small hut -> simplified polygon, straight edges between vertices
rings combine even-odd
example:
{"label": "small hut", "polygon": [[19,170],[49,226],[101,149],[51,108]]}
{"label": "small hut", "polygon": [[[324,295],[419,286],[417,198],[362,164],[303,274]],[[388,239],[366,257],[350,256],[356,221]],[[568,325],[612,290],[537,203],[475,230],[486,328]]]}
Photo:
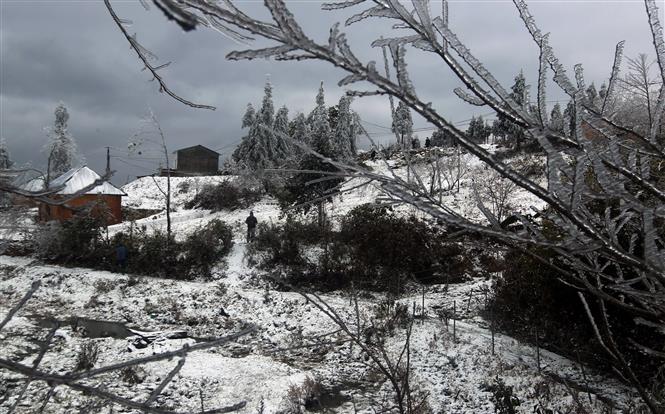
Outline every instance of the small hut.
{"label": "small hut", "polygon": [[107,181],[103,181],[101,176],[86,166],[74,168],[50,182],[49,188],[56,189],[61,188],[56,193],[49,195],[50,199],[63,204],[55,204],[39,203],[39,221],[49,221],[53,220],[64,221],[69,219],[78,211],[88,208],[95,215],[104,219],[107,225],[122,223],[121,196],[127,196],[124,192]]}
{"label": "small hut", "polygon": [[[214,175],[218,173],[219,167],[219,153],[201,145],[196,145],[175,151],[176,157],[176,168],[170,171],[172,176],[185,176],[208,175]],[[162,175],[166,175],[165,171],[162,171]]]}

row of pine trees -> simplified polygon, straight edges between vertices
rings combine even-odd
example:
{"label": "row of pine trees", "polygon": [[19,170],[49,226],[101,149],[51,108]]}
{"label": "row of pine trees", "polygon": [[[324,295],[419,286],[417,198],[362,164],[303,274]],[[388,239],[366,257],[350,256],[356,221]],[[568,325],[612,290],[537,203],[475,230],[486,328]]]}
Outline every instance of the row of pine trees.
{"label": "row of pine trees", "polygon": [[232,155],[233,160],[240,166],[255,170],[263,170],[273,168],[296,167],[303,158],[304,151],[297,143],[303,144],[322,155],[335,160],[348,160],[357,153],[356,139],[362,130],[358,114],[351,109],[351,98],[343,94],[336,106],[326,107],[324,90],[322,82],[316,96],[314,109],[307,115],[299,113],[290,121],[288,107],[283,106],[275,113],[271,83],[267,81],[264,88],[264,96],[258,112],[251,103],[247,105],[247,109],[242,119],[242,127],[248,131]]}

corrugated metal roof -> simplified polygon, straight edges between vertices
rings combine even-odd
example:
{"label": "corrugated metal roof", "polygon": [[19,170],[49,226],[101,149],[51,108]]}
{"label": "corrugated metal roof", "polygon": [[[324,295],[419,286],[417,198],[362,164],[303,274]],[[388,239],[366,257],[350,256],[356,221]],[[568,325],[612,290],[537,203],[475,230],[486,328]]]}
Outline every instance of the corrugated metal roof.
{"label": "corrugated metal roof", "polygon": [[[79,192],[101,178],[98,174],[86,166],[82,166],[68,171],[59,177],[51,181],[50,187],[55,187],[64,186],[64,188],[56,193],[59,195],[71,195]],[[108,182],[104,182],[100,184],[84,193],[84,194],[107,195],[115,195],[126,196],[124,192]]]}

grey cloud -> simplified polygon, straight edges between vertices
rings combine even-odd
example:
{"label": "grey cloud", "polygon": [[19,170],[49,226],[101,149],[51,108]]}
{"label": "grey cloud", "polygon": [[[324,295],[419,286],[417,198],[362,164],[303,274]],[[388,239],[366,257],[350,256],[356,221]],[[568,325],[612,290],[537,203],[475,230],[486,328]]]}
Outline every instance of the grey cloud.
{"label": "grey cloud", "polygon": [[[64,100],[70,111],[70,129],[91,167],[101,171],[104,167],[104,146],[116,147],[114,163],[119,172],[116,182],[124,182],[128,175],[141,174],[158,163],[153,160],[129,160],[122,152],[129,137],[138,130],[141,117],[150,106],[161,121],[172,149],[198,143],[229,153],[243,133],[240,129],[240,119],[248,102],[260,105],[266,73],[271,75],[276,106],[287,105],[291,114],[311,110],[319,81],[325,81],[328,104],[335,104],[343,92],[335,83],[343,76],[341,71],[321,62],[287,63],[261,60],[249,62],[228,62],[224,58],[228,51],[245,48],[209,29],[185,34],[156,10],[145,12],[138,3],[115,2],[114,6],[121,17],[132,20],[140,41],[164,61],[174,62],[162,72],[172,89],[186,98],[217,106],[217,111],[193,110],[160,93],[110,18],[101,2],[1,2],[0,57],[0,134],[6,138],[17,161],[38,165],[44,161],[39,151],[45,141],[43,127],[53,123],[53,109],[59,100]],[[614,45],[618,40],[627,39],[626,53],[652,52],[644,8],[640,3],[566,2],[531,2],[532,11],[544,32],[551,32],[551,43],[570,72],[574,63],[584,63],[588,81],[602,82],[609,75]],[[529,82],[536,83],[537,51],[510,2],[465,1],[450,3],[450,25],[505,86],[509,87],[515,74],[523,68]],[[431,101],[436,109],[452,121],[459,121],[488,111],[461,103],[451,92],[459,83],[437,58],[411,50],[410,68],[423,99]],[[334,13],[322,12],[317,2],[289,3],[307,32],[320,41],[327,40],[329,26],[348,17],[348,12]],[[381,61],[381,51],[369,47],[371,41],[390,28],[390,22],[370,20],[344,29],[361,59]],[[385,126],[390,125],[387,99],[367,98],[355,101],[354,106],[368,122]],[[268,17],[260,2],[242,2],[243,9]],[[387,139],[386,129],[368,125],[370,132]],[[552,91],[550,99],[563,99],[563,94]],[[425,126],[424,120],[416,119],[416,127]],[[142,167],[134,167],[122,163],[120,159]]]}

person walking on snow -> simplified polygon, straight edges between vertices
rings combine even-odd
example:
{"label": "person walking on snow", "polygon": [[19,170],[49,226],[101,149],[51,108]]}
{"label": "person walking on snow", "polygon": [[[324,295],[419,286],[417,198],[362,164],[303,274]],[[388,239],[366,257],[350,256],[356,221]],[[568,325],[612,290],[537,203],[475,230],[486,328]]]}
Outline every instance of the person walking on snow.
{"label": "person walking on snow", "polygon": [[255,236],[256,227],[258,222],[252,211],[250,211],[249,215],[246,219],[245,221],[247,225],[247,242],[249,242],[253,240]]}

